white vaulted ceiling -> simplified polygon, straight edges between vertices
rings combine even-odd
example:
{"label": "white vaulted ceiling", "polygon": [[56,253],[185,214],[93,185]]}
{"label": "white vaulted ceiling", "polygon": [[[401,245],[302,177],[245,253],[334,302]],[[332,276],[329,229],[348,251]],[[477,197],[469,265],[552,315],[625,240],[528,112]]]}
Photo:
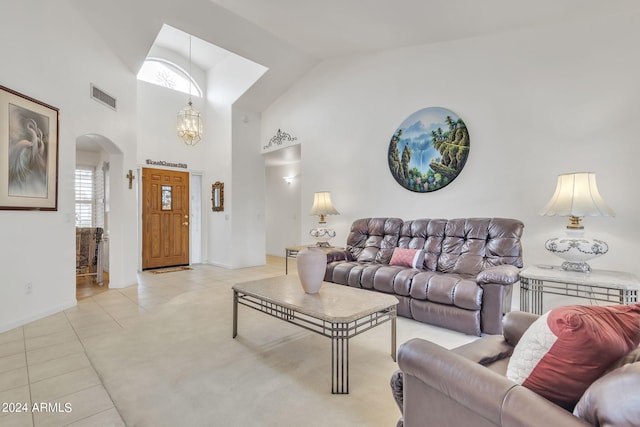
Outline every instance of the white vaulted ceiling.
{"label": "white vaulted ceiling", "polygon": [[[162,26],[166,24],[269,68],[268,72],[240,99],[241,107],[256,111],[262,111],[308,70],[322,60],[336,56],[367,53],[372,51],[482,36],[501,32],[614,13],[640,8],[638,0],[481,0],[203,0],[70,0],[131,70],[137,73]],[[207,58],[197,58],[199,53],[194,51],[194,60],[206,66]]]}
{"label": "white vaulted ceiling", "polygon": [[589,0],[337,0],[209,0],[240,16],[313,56],[321,60],[338,55],[354,54],[384,49],[439,42],[491,34],[509,30],[581,18],[624,10],[629,7],[638,7],[635,0],[609,1]]}

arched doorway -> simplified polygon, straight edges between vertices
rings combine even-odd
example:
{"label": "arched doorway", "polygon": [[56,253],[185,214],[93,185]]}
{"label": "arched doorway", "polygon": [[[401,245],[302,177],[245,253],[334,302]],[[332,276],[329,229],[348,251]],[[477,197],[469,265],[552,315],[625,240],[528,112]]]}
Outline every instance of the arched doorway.
{"label": "arched doorway", "polygon": [[86,134],[76,138],[76,207],[75,211],[76,227],[91,228],[102,228],[101,240],[98,247],[97,255],[98,261],[92,268],[78,267],[80,254],[83,250],[78,249],[80,239],[80,234],[76,231],[77,248],[76,259],[77,278],[76,283],[76,298],[80,299],[90,296],[108,289],[110,281],[114,278],[110,275],[113,249],[119,242],[112,242],[112,221],[118,221],[112,215],[113,197],[120,197],[117,192],[112,192],[111,188],[119,185],[122,181],[122,177],[113,174],[112,170],[122,170],[122,151],[109,139],[99,134]]}

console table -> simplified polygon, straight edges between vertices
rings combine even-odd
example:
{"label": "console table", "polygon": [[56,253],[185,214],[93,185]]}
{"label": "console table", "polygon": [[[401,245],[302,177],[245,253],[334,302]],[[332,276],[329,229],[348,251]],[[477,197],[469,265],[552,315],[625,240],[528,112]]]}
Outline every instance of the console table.
{"label": "console table", "polygon": [[342,250],[345,248],[332,246],[326,247],[320,247],[313,244],[306,245],[296,246],[285,247],[285,274],[288,274],[288,260],[296,258],[298,253],[302,250],[310,247],[314,247],[322,250],[326,252],[329,252],[333,250]]}
{"label": "console table", "polygon": [[543,314],[543,294],[554,294],[607,302],[614,304],[630,304],[638,302],[638,293],[640,289],[640,281],[637,276],[625,272],[602,270],[594,270],[590,273],[586,273],[565,271],[555,266],[541,266],[529,266],[520,272],[520,310],[539,314]]}

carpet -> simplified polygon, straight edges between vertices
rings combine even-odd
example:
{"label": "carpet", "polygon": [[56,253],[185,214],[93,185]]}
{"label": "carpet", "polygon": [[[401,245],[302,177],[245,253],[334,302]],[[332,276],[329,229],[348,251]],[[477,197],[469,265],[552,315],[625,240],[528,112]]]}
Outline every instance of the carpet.
{"label": "carpet", "polygon": [[[390,322],[350,339],[350,395],[331,395],[331,344],[329,339],[247,308],[239,306],[238,337],[232,338],[232,305],[233,293],[229,284],[222,284],[180,295],[125,330],[89,338],[84,341],[86,352],[127,426],[306,426],[394,426],[400,415],[389,388],[389,378],[397,368],[389,354]],[[471,337],[405,319],[398,318],[398,344],[414,337],[424,337],[451,347],[468,342]]]}
{"label": "carpet", "polygon": [[155,274],[161,274],[180,271],[191,270],[193,269],[190,267],[183,266],[179,266],[177,267],[171,267],[155,269],[151,270],[146,270],[150,273]]}

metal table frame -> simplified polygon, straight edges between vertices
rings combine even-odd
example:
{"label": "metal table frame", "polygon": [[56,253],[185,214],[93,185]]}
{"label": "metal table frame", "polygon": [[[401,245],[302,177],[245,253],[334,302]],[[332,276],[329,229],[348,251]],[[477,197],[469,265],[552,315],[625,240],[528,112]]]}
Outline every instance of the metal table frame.
{"label": "metal table frame", "polygon": [[233,306],[233,338],[237,337],[238,325],[238,305],[245,306],[319,334],[331,339],[332,381],[332,394],[349,394],[349,339],[354,337],[378,325],[391,321],[391,356],[394,362],[396,361],[396,322],[397,314],[395,305],[379,311],[365,315],[353,321],[347,322],[335,322],[319,319],[309,315],[301,313],[292,308],[274,302],[266,301],[258,296],[234,289]]}
{"label": "metal table frame", "polygon": [[331,246],[321,247],[314,244],[307,244],[309,245],[294,246],[290,246],[285,248],[285,275],[288,275],[288,265],[289,259],[296,259],[298,253],[302,250],[311,247],[318,248],[328,253],[335,250],[344,250],[344,247],[339,247]]}
{"label": "metal table frame", "polygon": [[520,273],[520,310],[538,314],[543,314],[543,294],[553,294],[606,302],[613,304],[633,304],[638,302],[638,293],[640,289],[640,283],[634,275],[621,272],[598,270],[593,270],[592,273],[566,272],[556,267],[551,268],[536,266],[527,268]]}

